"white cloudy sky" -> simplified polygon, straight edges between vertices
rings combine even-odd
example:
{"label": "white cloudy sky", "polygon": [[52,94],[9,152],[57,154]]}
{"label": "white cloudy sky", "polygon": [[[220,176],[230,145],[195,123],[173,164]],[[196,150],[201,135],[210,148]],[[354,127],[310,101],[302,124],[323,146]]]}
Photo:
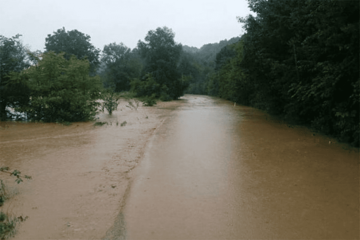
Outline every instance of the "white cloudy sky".
{"label": "white cloudy sky", "polygon": [[22,34],[23,43],[30,46],[31,50],[44,50],[46,36],[63,27],[68,31],[75,29],[91,36],[91,43],[96,47],[102,49],[104,45],[114,42],[122,43],[131,48],[135,48],[139,39],[143,40],[149,30],[153,30],[159,27],[167,26],[175,32],[175,41],[190,46],[200,47],[205,44],[217,42],[243,34],[242,25],[237,22],[236,16],[244,17],[251,13],[246,0],[123,0],[0,0],[0,35],[7,37]]}

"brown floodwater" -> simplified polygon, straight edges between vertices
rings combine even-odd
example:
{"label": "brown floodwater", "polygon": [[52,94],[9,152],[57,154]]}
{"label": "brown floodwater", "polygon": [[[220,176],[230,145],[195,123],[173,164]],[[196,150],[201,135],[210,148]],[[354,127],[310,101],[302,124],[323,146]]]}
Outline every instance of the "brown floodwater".
{"label": "brown floodwater", "polygon": [[102,126],[94,126],[92,122],[84,123],[75,123],[70,126],[52,123],[32,123],[0,122],[0,166],[7,166],[13,169],[20,170],[23,174],[32,176],[32,180],[25,180],[20,184],[16,184],[13,177],[0,173],[0,178],[4,180],[8,191],[8,199],[0,209],[15,217],[21,216],[28,219],[18,225],[15,239],[102,239],[113,225],[124,203],[124,198],[130,186],[129,174],[136,166],[142,157],[148,140],[152,136],[154,131],[167,116],[167,107],[178,104],[173,102],[159,104],[158,108],[141,107],[131,109],[126,100],[121,100],[121,104],[111,117],[106,112],[99,115],[100,121],[109,123]]}
{"label": "brown floodwater", "polygon": [[[187,95],[178,101],[159,102],[157,106],[131,109],[124,100],[111,117],[106,112],[99,115],[100,120],[109,124],[95,128],[92,123],[75,123],[70,126],[51,123],[30,123],[0,122],[0,165],[16,169],[33,178],[18,185],[8,176],[0,173],[7,187],[8,199],[0,209],[14,216],[29,217],[19,225],[14,239],[121,239],[136,240],[155,239],[159,240],[186,239],[359,239],[359,151],[302,127],[289,126],[255,109],[237,105],[225,100],[204,96]],[[127,125],[120,126],[125,120]]]}
{"label": "brown floodwater", "polygon": [[132,240],[155,239],[159,240],[182,239],[359,239],[359,151],[339,143],[332,139],[313,132],[303,127],[290,126],[250,107],[235,106],[230,102],[205,96],[186,95],[182,100],[183,104],[170,113],[164,122],[155,132],[148,145],[139,166],[130,175],[134,180],[125,201],[125,209],[118,215],[113,235],[105,239],[127,239]]}

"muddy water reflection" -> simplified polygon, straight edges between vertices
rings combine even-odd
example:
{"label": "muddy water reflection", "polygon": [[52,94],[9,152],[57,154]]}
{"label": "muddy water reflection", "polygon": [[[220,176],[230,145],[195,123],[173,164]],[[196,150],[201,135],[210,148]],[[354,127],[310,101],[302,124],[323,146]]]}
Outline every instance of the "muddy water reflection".
{"label": "muddy water reflection", "polygon": [[125,211],[126,232],[128,239],[311,239],[350,239],[359,238],[359,153],[352,149],[344,149],[344,145],[333,143],[334,140],[315,135],[305,128],[291,128],[286,125],[270,119],[264,114],[251,108],[239,106],[234,107],[230,102],[202,96],[185,96],[186,104],[173,113],[157,132],[143,161],[134,173],[136,178],[127,201]]}

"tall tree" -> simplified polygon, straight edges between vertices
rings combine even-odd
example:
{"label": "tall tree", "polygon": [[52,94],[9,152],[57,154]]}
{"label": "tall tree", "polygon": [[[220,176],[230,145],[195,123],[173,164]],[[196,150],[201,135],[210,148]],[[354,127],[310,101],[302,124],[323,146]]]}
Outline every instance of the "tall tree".
{"label": "tall tree", "polygon": [[173,31],[167,27],[159,28],[149,31],[145,38],[145,42],[139,41],[138,44],[138,48],[141,55],[145,60],[145,65],[143,71],[144,80],[146,81],[147,77],[150,76],[160,85],[159,92],[153,92],[158,95],[168,95],[164,98],[176,99],[182,95],[186,87],[185,83],[182,79],[178,69],[178,65],[182,48],[181,44],[177,44],[174,39],[175,35]]}
{"label": "tall tree", "polygon": [[8,117],[10,113],[7,109],[7,107],[15,107],[22,102],[26,101],[27,89],[24,85],[19,82],[15,84],[9,84],[10,76],[12,72],[19,72],[29,66],[29,62],[26,60],[27,56],[25,47],[23,45],[20,40],[21,35],[17,35],[13,37],[9,38],[0,35],[0,119],[4,120]]}
{"label": "tall tree", "polygon": [[122,43],[118,44],[114,43],[109,44],[104,46],[102,53],[101,62],[102,66],[102,70],[100,74],[104,80],[104,86],[112,88],[116,92],[124,91],[128,91],[130,88],[130,81],[134,79],[139,77],[141,68],[141,59],[137,56],[136,51],[132,51]]}
{"label": "tall tree", "polygon": [[99,64],[99,58],[100,50],[94,47],[90,42],[91,37],[77,30],[66,31],[64,27],[63,29],[59,29],[51,35],[49,33],[46,39],[45,46],[47,52],[52,51],[56,53],[64,52],[65,53],[64,57],[69,60],[72,55],[75,55],[78,59],[82,59],[87,58],[90,64],[90,70],[91,74],[95,74],[96,69]]}

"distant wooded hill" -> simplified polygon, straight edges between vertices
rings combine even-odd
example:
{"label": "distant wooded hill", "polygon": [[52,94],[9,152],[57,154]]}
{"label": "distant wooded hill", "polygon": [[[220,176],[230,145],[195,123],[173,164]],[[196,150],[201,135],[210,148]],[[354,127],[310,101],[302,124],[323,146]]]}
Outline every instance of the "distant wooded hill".
{"label": "distant wooded hill", "polygon": [[215,70],[216,62],[216,58],[219,52],[225,47],[236,43],[240,41],[240,37],[235,37],[228,40],[223,40],[218,43],[211,43],[203,45],[200,49],[195,47],[192,47],[185,45],[182,46],[182,54],[179,66],[179,70],[187,82],[189,87],[186,89],[186,93],[199,94],[209,94],[208,83]]}
{"label": "distant wooded hill", "polygon": [[228,40],[227,39],[223,40],[218,43],[210,43],[203,45],[200,49],[195,47],[191,47],[186,45],[183,45],[183,51],[192,54],[198,58],[198,59],[205,60],[208,62],[210,61],[214,61],[216,57],[216,54],[219,53],[222,48],[228,45],[238,42],[240,39],[240,37],[234,37]]}

